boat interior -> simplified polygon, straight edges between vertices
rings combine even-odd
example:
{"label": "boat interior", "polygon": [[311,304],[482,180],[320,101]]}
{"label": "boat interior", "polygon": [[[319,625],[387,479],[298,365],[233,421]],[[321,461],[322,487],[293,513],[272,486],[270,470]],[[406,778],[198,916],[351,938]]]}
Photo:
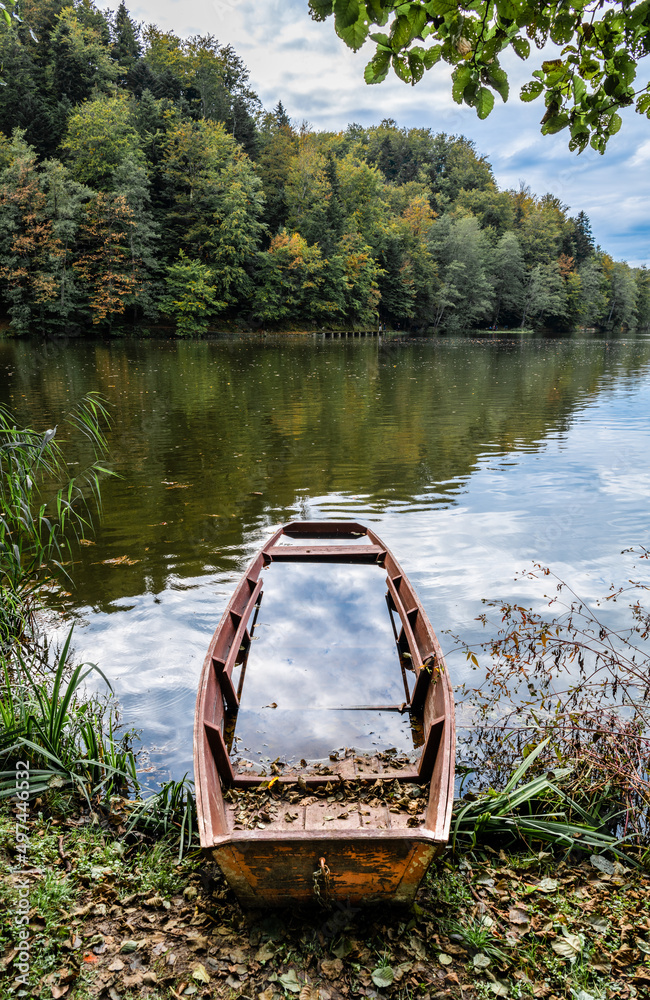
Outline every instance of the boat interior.
{"label": "boat interior", "polygon": [[[200,723],[208,760],[223,791],[254,788],[270,782],[333,791],[345,781],[365,786],[394,779],[428,786],[436,768],[445,728],[450,726],[449,685],[434,683],[444,663],[437,639],[406,576],[372,530],[354,522],[292,522],[275,533],[250,566],[234,594],[208,651],[209,668],[205,674]],[[332,815],[332,805],[320,800],[296,804],[290,821],[282,816],[267,825],[303,829],[396,828],[407,824],[408,814],[391,813],[379,802]],[[218,811],[222,833],[234,828],[236,807],[226,800]],[[319,571],[305,564],[320,563]]]}

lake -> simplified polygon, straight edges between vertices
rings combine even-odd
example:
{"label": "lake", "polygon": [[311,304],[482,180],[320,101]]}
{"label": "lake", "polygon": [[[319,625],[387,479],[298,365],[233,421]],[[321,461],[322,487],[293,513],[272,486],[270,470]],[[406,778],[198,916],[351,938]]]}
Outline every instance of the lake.
{"label": "lake", "polygon": [[[197,679],[209,639],[247,562],[278,525],[292,519],[356,519],[372,526],[391,548],[417,590],[445,650],[453,646],[449,631],[476,643],[483,635],[474,618],[483,610],[482,598],[537,601],[543,591],[536,582],[515,580],[534,560],[550,566],[589,600],[605,592],[612,581],[626,580],[632,563],[620,550],[647,541],[650,524],[650,339],[435,338],[430,340],[334,339],[306,336],[217,339],[196,342],[146,340],[39,342],[0,340],[0,397],[23,422],[44,430],[59,421],[67,406],[89,390],[97,390],[109,401],[114,423],[109,435],[112,466],[122,478],[104,480],[104,512],[93,541],[76,554],[67,611],[76,617],[74,641],[78,658],[97,663],[114,684],[124,723],[141,731],[146,753],[141,762],[160,779],[192,773],[192,724]],[[474,678],[464,657],[451,652],[448,661],[455,685]],[[258,700],[270,697],[268,684],[261,683]],[[246,738],[257,738],[254,719]]]}

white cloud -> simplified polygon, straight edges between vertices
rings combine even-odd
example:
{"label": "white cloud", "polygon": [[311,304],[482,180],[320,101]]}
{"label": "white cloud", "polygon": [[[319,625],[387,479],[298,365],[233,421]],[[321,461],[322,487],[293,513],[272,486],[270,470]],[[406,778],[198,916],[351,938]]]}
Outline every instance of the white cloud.
{"label": "white cloud", "polygon": [[[266,107],[273,107],[280,98],[295,121],[307,120],[317,128],[340,131],[353,121],[370,126],[389,116],[402,125],[466,135],[491,162],[498,182],[502,188],[517,187],[521,178],[539,195],[550,190],[568,204],[573,214],[583,210],[590,216],[596,241],[611,254],[632,264],[650,263],[650,187],[648,122],[629,109],[623,114],[624,126],[603,157],[589,149],[579,156],[568,151],[566,133],[544,137],[538,131],[544,108],[540,100],[525,105],[518,100],[519,86],[529,79],[533,67],[512,56],[503,61],[511,77],[511,98],[505,106],[499,102],[488,119],[480,123],[472,109],[455,105],[451,98],[448,66],[438,64],[414,89],[393,78],[374,88],[363,83],[363,71],[371,46],[354,55],[335,35],[331,23],[317,24],[310,19],[305,0],[215,0],[210,4],[195,0],[142,0],[131,9],[134,19],[156,23],[179,34],[214,33],[223,43],[231,43],[248,65],[252,83]],[[102,3],[102,7],[115,7],[118,2]]]}
{"label": "white cloud", "polygon": [[638,148],[636,152],[630,161],[629,166],[632,168],[643,167],[647,170],[650,159],[650,140],[645,140]]}

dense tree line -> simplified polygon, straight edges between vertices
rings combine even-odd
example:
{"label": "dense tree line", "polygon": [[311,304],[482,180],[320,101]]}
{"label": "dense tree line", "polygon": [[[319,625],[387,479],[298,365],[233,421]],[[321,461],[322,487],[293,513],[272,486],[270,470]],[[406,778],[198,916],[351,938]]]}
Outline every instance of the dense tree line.
{"label": "dense tree line", "polygon": [[187,38],[135,24],[123,3],[112,15],[99,12],[89,0],[21,0],[20,8],[28,28],[15,23],[0,26],[0,54],[6,85],[0,89],[0,294],[13,331],[123,330],[127,326],[172,322],[180,335],[199,333],[211,326],[273,327],[297,324],[451,330],[485,326],[595,327],[608,330],[650,325],[650,272],[617,262],[595,245],[587,215],[569,216],[567,207],[550,193],[538,199],[527,189],[499,191],[489,164],[467,139],[421,129],[402,130],[391,120],[370,129],[351,124],[344,133],[318,132],[293,125],[281,103],[266,113],[249,86],[247,69],[232,48],[209,35]]}

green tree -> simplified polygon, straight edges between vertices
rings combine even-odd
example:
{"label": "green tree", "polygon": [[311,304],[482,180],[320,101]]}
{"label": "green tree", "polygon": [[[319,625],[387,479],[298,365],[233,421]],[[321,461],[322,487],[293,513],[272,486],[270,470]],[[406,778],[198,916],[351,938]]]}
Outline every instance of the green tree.
{"label": "green tree", "polygon": [[70,117],[66,134],[62,147],[67,154],[68,162],[76,179],[97,189],[112,191],[116,169],[127,159],[145,161],[141,149],[141,140],[135,124],[132,100],[126,94],[111,98],[105,97],[81,103]]}
{"label": "green tree", "polygon": [[298,139],[296,155],[292,158],[286,186],[286,198],[288,206],[287,228],[292,231],[298,231],[309,244],[320,243],[322,234],[327,230],[328,203],[331,197],[331,188],[326,172],[327,161],[320,146],[319,137],[303,130]]}
{"label": "green tree", "polygon": [[[560,5],[542,0],[481,0],[452,3],[441,0],[408,0],[399,4],[385,0],[310,0],[311,15],[318,21],[334,15],[335,30],[348,46],[357,51],[370,36],[377,48],[364,73],[369,84],[383,82],[391,68],[405,83],[416,84],[426,71],[442,59],[451,66],[453,100],[475,108],[480,119],[489,116],[497,93],[505,102],[509,95],[508,75],[500,63],[500,56],[510,48],[524,61],[531,57],[531,42],[540,50],[551,42],[561,48],[543,60],[519,95],[523,101],[532,101],[544,94],[546,110],[542,119],[542,133],[551,134],[569,128],[569,149],[581,151],[589,144],[603,154],[609,138],[621,129],[620,109],[633,104],[638,112],[650,117],[650,83],[634,89],[638,61],[650,51],[650,6],[644,1],[616,0],[586,8],[583,0],[570,0]],[[387,30],[372,33],[373,25]]]}
{"label": "green tree", "polygon": [[16,129],[23,129],[29,142],[33,137],[27,133],[35,117],[39,118],[41,111],[41,100],[34,57],[35,45],[31,39],[23,41],[20,36],[25,33],[20,31],[14,26],[10,31],[0,21],[0,65],[2,69],[0,92],[0,129],[9,136]]}
{"label": "green tree", "polygon": [[145,32],[146,49],[145,58],[147,66],[157,74],[170,73],[180,82],[183,96],[195,117],[222,123],[230,134],[250,153],[255,152],[257,139],[255,120],[260,108],[259,99],[249,85],[249,71],[231,45],[221,45],[213,35],[196,35],[183,40],[171,32],[164,33],[154,26],[149,26]]}
{"label": "green tree", "polygon": [[607,288],[608,303],[603,324],[606,330],[634,329],[636,325],[636,308],[638,291],[633,272],[625,262],[615,262],[606,254],[601,257]]}
{"label": "green tree", "polygon": [[277,106],[273,109],[273,113],[278,130],[279,129],[290,127],[291,121],[281,100],[279,100]]}
{"label": "green tree", "polygon": [[538,263],[548,264],[556,260],[561,253],[566,219],[561,204],[543,198],[538,202],[533,201],[528,207],[516,228],[516,230],[526,264],[531,267]]}
{"label": "green tree", "polygon": [[432,139],[429,161],[425,169],[432,192],[432,205],[440,214],[456,203],[462,191],[467,192],[487,191],[496,193],[497,189],[489,162],[477,154],[474,143],[462,136],[451,136],[441,133]]}
{"label": "green tree", "polygon": [[253,289],[247,267],[252,265],[262,235],[266,227],[261,221],[263,202],[260,179],[255,175],[249,158],[238,149],[223,171],[216,194],[220,196],[213,212],[211,236],[206,245],[211,265],[216,272],[216,283],[219,297],[230,306],[242,304],[252,295]]}
{"label": "green tree", "polygon": [[484,190],[476,189],[468,191],[462,188],[456,201],[456,207],[469,212],[477,218],[482,228],[490,228],[500,235],[514,228],[514,211],[512,199],[508,192],[499,192],[496,188]]}
{"label": "green tree", "polygon": [[378,307],[380,299],[378,280],[380,270],[373,257],[371,249],[357,234],[348,234],[342,238],[337,256],[341,259],[344,287],[344,303],[343,308],[345,319],[349,324],[366,329],[375,327],[378,321]]}
{"label": "green tree", "polygon": [[436,291],[432,325],[436,327],[442,326],[452,329],[466,329],[487,318],[491,313],[494,291],[488,276],[489,240],[473,216],[467,216],[453,221],[447,216],[432,226],[430,238],[431,253],[438,264],[440,283]]}
{"label": "green tree", "polygon": [[429,129],[400,129],[393,119],[384,119],[379,126],[368,130],[365,151],[365,157],[369,163],[380,170],[387,181],[401,185],[417,179],[421,171],[430,163],[431,134]]}
{"label": "green tree", "polygon": [[505,232],[496,245],[491,260],[491,273],[494,290],[494,305],[492,320],[494,326],[498,325],[503,315],[511,322],[516,322],[520,315],[523,304],[525,273],[524,258],[515,232]]}
{"label": "green tree", "polygon": [[579,269],[580,283],[580,297],[578,311],[578,322],[585,327],[598,327],[604,318],[607,302],[603,270],[599,259],[595,256],[589,256],[581,265]]}
{"label": "green tree", "polygon": [[435,216],[430,204],[428,185],[420,179],[399,185],[387,184],[382,191],[382,214],[371,230],[374,255],[380,268],[378,282],[381,294],[380,313],[382,322],[397,327],[426,327],[430,326],[433,303],[433,291],[437,281],[437,266],[430,252],[429,239]]}
{"label": "green tree", "polygon": [[123,198],[131,213],[132,224],[126,229],[130,263],[130,271],[133,281],[134,295],[128,302],[132,307],[134,321],[142,316],[151,317],[156,316],[160,266],[156,258],[156,251],[159,238],[159,230],[153,216],[150,197],[150,186],[147,174],[140,160],[131,155],[126,157],[115,170],[113,181],[114,191],[117,196]]}
{"label": "green tree", "polygon": [[574,228],[573,239],[573,250],[574,256],[578,265],[595,253],[595,244],[591,229],[590,220],[584,211],[580,211],[576,217],[570,220],[573,224]]}
{"label": "green tree", "polygon": [[378,285],[381,297],[379,311],[382,323],[399,328],[407,327],[416,314],[416,304],[419,290],[416,286],[408,250],[408,241],[405,229],[398,220],[391,220],[388,224],[381,227],[374,240],[374,251],[379,267]]}
{"label": "green tree", "polygon": [[270,234],[274,234],[287,225],[289,210],[289,203],[287,190],[292,170],[292,164],[297,148],[297,137],[289,122],[281,124],[276,109],[275,113],[265,116],[259,134],[259,150],[256,160],[256,170],[262,181],[266,205],[265,218]]}
{"label": "green tree", "polygon": [[[141,137],[137,127],[134,102],[129,95],[121,94],[116,97],[83,102],[71,116],[63,146],[68,155],[69,168],[76,179],[104,192],[108,197],[93,201],[92,221],[86,220],[83,228],[85,248],[76,268],[77,278],[83,273],[91,282],[90,307],[95,324],[111,320],[112,315],[121,315],[129,306],[134,317],[155,315],[157,265],[154,248],[159,237],[150,198],[150,184],[146,171]],[[112,275],[104,298],[97,283],[97,269],[106,261]]]}
{"label": "green tree", "polygon": [[51,38],[52,58],[47,71],[50,88],[58,99],[67,98],[73,105],[102,93],[107,93],[118,76],[118,71],[111,57],[109,46],[109,27],[104,17],[89,4],[79,3],[75,6],[65,6],[61,12]]}
{"label": "green tree", "polygon": [[167,294],[161,299],[161,308],[175,322],[177,335],[184,337],[202,335],[208,328],[211,318],[224,309],[227,303],[219,300],[215,282],[215,275],[210,267],[198,260],[190,258],[181,250],[177,261],[168,267],[165,281]]}
{"label": "green tree", "polygon": [[74,265],[79,227],[84,217],[86,206],[92,195],[92,191],[72,178],[67,168],[59,160],[51,159],[41,164],[40,183],[45,199],[45,209],[58,245],[57,268],[59,287],[56,303],[52,302],[48,323],[48,330],[67,327],[74,319],[75,313],[83,300],[83,294]]}
{"label": "green tree", "polygon": [[0,89],[0,129],[9,134],[16,128],[25,129],[25,139],[43,156],[54,155],[64,130],[67,115],[72,107],[72,99],[67,95],[59,92],[54,81],[57,61],[62,62],[65,52],[56,48],[54,34],[61,29],[60,20],[66,4],[65,0],[21,0],[20,9],[24,21],[8,27],[0,21],[0,61],[4,74],[3,85]]}
{"label": "green tree", "polygon": [[357,152],[349,151],[337,163],[338,193],[346,222],[346,229],[357,231],[371,247],[374,243],[376,231],[386,218],[387,212],[383,196],[384,185],[382,175],[378,169],[369,165]]}
{"label": "green tree", "polygon": [[122,70],[119,81],[123,87],[127,84],[129,73],[141,58],[142,54],[142,46],[140,38],[140,29],[136,22],[131,18],[125,4],[122,1],[111,19],[111,56]]}
{"label": "green tree", "polygon": [[168,250],[180,248],[189,256],[203,261],[215,271],[220,297],[230,303],[249,293],[246,265],[251,265],[264,227],[260,220],[263,204],[261,184],[249,159],[226,132],[223,124],[203,121],[177,121],[167,133],[161,171],[167,199],[171,203],[166,214],[165,237]]}
{"label": "green tree", "polygon": [[198,122],[176,118],[166,134],[161,169],[161,176],[168,205],[166,235],[173,248],[173,254],[183,244],[200,255],[210,236],[212,216],[216,206],[219,178],[235,151],[235,144],[222,125],[203,120]]}
{"label": "green tree", "polygon": [[150,90],[146,88],[135,105],[133,119],[133,123],[140,137],[140,147],[145,157],[151,174],[159,181],[159,170],[163,154],[167,132],[176,118],[178,113],[172,102],[166,99],[156,99]]}
{"label": "green tree", "polygon": [[521,321],[522,329],[528,320],[532,319],[538,323],[551,322],[565,318],[567,305],[566,294],[559,266],[556,262],[545,264],[538,264],[531,270],[524,289],[523,306]]}
{"label": "green tree", "polygon": [[[309,244],[299,233],[290,234],[284,230],[272,238],[269,250],[258,254],[255,287],[254,314],[261,323],[275,324],[282,321],[304,320],[311,322],[338,318],[341,314],[341,288],[332,293],[332,273],[328,274],[327,263],[318,246]],[[339,268],[338,277],[340,283],[341,273]]]}
{"label": "green tree", "polygon": [[638,327],[642,330],[647,330],[650,326],[650,272],[645,266],[636,270],[635,277],[637,288],[637,305]]}
{"label": "green tree", "polygon": [[320,244],[324,252],[328,256],[332,254],[337,243],[343,233],[345,221],[345,215],[341,197],[337,163],[336,159],[331,150],[328,150],[324,171],[329,188],[329,196],[327,200],[325,226],[320,238]]}

